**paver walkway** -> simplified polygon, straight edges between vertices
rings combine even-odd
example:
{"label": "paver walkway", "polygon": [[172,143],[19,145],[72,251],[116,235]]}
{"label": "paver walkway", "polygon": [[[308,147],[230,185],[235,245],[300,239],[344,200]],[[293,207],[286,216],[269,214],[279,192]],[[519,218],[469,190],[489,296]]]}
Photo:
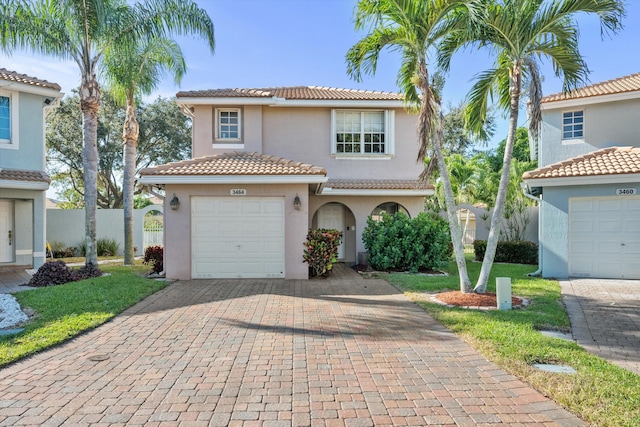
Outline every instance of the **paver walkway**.
{"label": "paver walkway", "polygon": [[349,269],[339,269],[333,279],[304,281],[264,280],[200,280],[174,283],[102,326],[67,343],[0,370],[0,425],[109,425],[260,426],[483,425],[584,425],[581,421],[522,382],[493,365],[383,280],[363,280]]}
{"label": "paver walkway", "polygon": [[571,321],[573,336],[577,343],[588,351],[640,375],[640,280],[586,279],[573,279],[560,282],[564,301]]}

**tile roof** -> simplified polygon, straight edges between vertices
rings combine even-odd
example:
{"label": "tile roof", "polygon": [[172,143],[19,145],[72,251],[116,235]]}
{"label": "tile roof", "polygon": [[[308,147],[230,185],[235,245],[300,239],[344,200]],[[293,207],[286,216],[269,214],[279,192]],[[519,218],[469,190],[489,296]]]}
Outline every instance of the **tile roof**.
{"label": "tile roof", "polygon": [[577,89],[568,93],[559,93],[546,96],[542,98],[541,102],[543,103],[583,98],[606,95],[610,95],[631,92],[640,91],[640,73],[636,73],[630,75],[594,84]]}
{"label": "tile roof", "polygon": [[359,190],[415,190],[434,189],[433,185],[416,180],[359,180],[337,179],[329,179],[325,185],[325,188],[328,188],[344,190],[350,189]]}
{"label": "tile roof", "polygon": [[58,84],[39,79],[22,74],[2,68],[0,68],[0,80],[3,80],[18,83],[60,91],[62,89]]}
{"label": "tile roof", "polygon": [[523,179],[552,178],[585,177],[596,176],[630,174],[640,174],[640,147],[632,147],[609,147],[540,168],[524,173]]}
{"label": "tile roof", "polygon": [[43,182],[50,183],[51,181],[50,177],[44,172],[38,171],[27,170],[11,169],[0,169],[0,180],[18,181],[39,182]]}
{"label": "tile roof", "polygon": [[291,100],[404,100],[403,96],[399,93],[350,89],[346,89],[312,86],[296,86],[292,87],[261,88],[245,89],[220,89],[189,91],[182,91],[177,93],[176,97],[214,97],[269,98],[273,97]]}
{"label": "tile roof", "polygon": [[263,154],[253,153],[232,152],[218,155],[197,158],[144,169],[140,171],[140,175],[165,176],[209,176],[232,175],[240,176],[251,175],[321,175],[326,176],[326,169],[312,165]]}

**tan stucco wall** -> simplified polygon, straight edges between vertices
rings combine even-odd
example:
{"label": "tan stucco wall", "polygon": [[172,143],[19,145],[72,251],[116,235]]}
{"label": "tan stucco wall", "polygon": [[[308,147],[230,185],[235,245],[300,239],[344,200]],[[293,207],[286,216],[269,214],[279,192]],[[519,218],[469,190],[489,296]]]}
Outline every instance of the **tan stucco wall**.
{"label": "tan stucco wall", "polygon": [[242,108],[242,143],[236,146],[225,145],[217,150],[214,143],[214,114],[215,106],[194,106],[193,135],[193,158],[233,151],[258,152],[324,167],[328,172],[328,177],[336,179],[416,179],[422,171],[422,165],[415,162],[418,148],[416,129],[417,116],[408,113],[403,109],[395,109],[394,132],[395,153],[391,158],[379,157],[348,159],[335,158],[331,153],[331,108],[248,106],[229,105],[224,107]]}
{"label": "tan stucco wall", "polygon": [[345,262],[356,262],[358,253],[366,251],[362,238],[363,231],[366,226],[367,219],[371,213],[378,205],[389,202],[397,203],[406,208],[412,218],[416,216],[424,210],[424,197],[418,196],[323,196],[311,195],[309,202],[309,223],[312,224],[315,216],[319,208],[328,203],[338,203],[342,204],[352,213],[355,220],[355,224],[349,224],[349,215],[346,216],[346,220],[345,226],[355,225],[355,230],[345,231]]}
{"label": "tan stucco wall", "polygon": [[[242,197],[229,195],[231,189],[243,188],[247,190],[247,197],[284,197],[285,213],[285,279],[308,279],[308,265],[304,263],[302,259],[304,242],[309,228],[308,195],[308,184],[293,184],[255,185],[234,184],[232,185],[167,185],[164,211],[165,239],[164,265],[167,278],[186,280],[191,279],[191,196],[209,196]],[[179,210],[172,210],[168,204],[175,192],[180,201]],[[301,210],[294,210],[293,201],[296,195],[300,197],[302,204]]]}

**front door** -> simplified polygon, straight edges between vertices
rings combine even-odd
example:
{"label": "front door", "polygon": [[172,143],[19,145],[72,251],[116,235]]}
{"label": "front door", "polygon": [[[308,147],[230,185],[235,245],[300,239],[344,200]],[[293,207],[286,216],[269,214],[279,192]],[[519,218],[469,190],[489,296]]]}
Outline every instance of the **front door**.
{"label": "front door", "polygon": [[338,259],[345,259],[345,249],[344,240],[345,232],[344,210],[343,205],[336,203],[330,203],[321,207],[318,211],[317,221],[318,223],[318,228],[323,229],[334,229],[340,231],[342,234],[341,242],[338,248]]}
{"label": "front door", "polygon": [[0,201],[0,263],[13,262],[13,249],[15,240],[13,226],[13,203],[10,201]]}

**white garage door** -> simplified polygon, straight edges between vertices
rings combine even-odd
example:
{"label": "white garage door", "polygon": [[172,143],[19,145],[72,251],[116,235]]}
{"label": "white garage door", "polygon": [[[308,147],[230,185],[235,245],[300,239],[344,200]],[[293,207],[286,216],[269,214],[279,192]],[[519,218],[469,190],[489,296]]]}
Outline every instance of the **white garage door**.
{"label": "white garage door", "polygon": [[284,224],[284,198],[214,197],[192,197],[192,278],[284,278],[285,237]]}
{"label": "white garage door", "polygon": [[606,278],[640,279],[640,197],[599,197],[595,198],[577,198],[569,200],[569,275],[574,276]]}

